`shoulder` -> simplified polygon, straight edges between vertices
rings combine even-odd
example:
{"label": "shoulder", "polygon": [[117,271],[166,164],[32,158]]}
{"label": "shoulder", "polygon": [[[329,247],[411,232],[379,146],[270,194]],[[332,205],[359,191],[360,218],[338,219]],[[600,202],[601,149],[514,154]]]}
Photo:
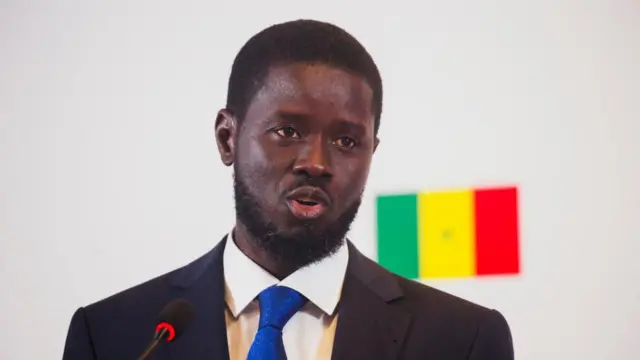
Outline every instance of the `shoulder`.
{"label": "shoulder", "polygon": [[456,316],[466,319],[470,317],[480,317],[485,316],[492,311],[490,308],[444,291],[416,280],[408,279],[392,273],[388,274],[395,279],[402,291],[404,296],[405,307],[413,313],[421,313],[433,309],[443,316],[449,317]]}
{"label": "shoulder", "polygon": [[71,320],[70,329],[81,328],[87,333],[98,348],[107,339],[121,339],[123,335],[130,337],[136,334],[150,334],[155,324],[156,317],[171,297],[172,288],[170,280],[178,270],[174,270],[123,290],[95,302],[79,307],[73,315]]}
{"label": "shoulder", "polygon": [[178,269],[155,277],[124,289],[110,295],[104,298],[83,306],[84,311],[96,318],[103,316],[110,318],[114,316],[125,316],[130,313],[139,311],[141,309],[150,309],[154,299],[166,299],[171,291],[171,278],[180,270]]}
{"label": "shoulder", "polygon": [[140,349],[130,344],[144,344],[153,333],[154,323],[158,313],[164,305],[170,291],[169,280],[172,273],[162,275],[119,292],[95,302],[79,307],[72,315],[68,329],[64,350],[63,359],[94,359],[98,354],[102,357],[109,358],[122,358],[135,356]]}
{"label": "shoulder", "polygon": [[383,298],[389,299],[386,305],[401,311],[412,319],[407,340],[407,350],[419,357],[425,351],[440,355],[444,358],[484,359],[489,358],[498,360],[513,359],[513,347],[510,327],[504,315],[498,310],[460,297],[415,280],[405,278],[389,271],[370,259],[354,252],[354,270],[367,286]]}
{"label": "shoulder", "polygon": [[188,263],[180,267],[125,289],[98,301],[83,307],[86,312],[97,316],[102,313],[112,316],[116,314],[124,314],[143,311],[152,312],[156,315],[169,300],[181,294],[201,277],[207,270],[218,269],[210,264],[220,262],[224,247],[224,238],[216,247]]}
{"label": "shoulder", "polygon": [[139,346],[147,342],[153,333],[159,313],[173,299],[185,297],[191,292],[204,291],[213,285],[209,280],[214,278],[206,275],[217,273],[219,267],[211,264],[220,264],[220,258],[224,245],[224,241],[209,252],[181,267],[132,286],[95,302],[77,308],[70,321],[65,348],[65,359],[85,359],[94,358],[89,354],[98,354],[107,358],[133,358],[140,351]]}
{"label": "shoulder", "polygon": [[508,321],[500,310],[488,307],[451,294],[419,282],[393,275],[404,292],[405,297],[397,304],[414,316],[412,337],[417,343],[432,340],[433,345],[432,349],[436,349],[451,358],[455,358],[454,353],[471,360],[482,359],[510,360],[514,359],[514,351],[512,333]]}
{"label": "shoulder", "polygon": [[406,278],[393,273],[358,251],[354,246],[350,244],[350,272],[358,278],[376,293],[384,298],[395,299],[392,303],[403,308],[407,312],[419,317],[429,315],[432,322],[434,316],[440,319],[456,322],[467,322],[474,319],[492,316],[494,310],[487,307],[428,285],[416,280]]}
{"label": "shoulder", "polygon": [[211,268],[210,264],[221,251],[221,247],[217,246],[216,248],[185,265],[132,286],[94,302],[77,308],[71,319],[71,327],[83,328],[90,333],[94,339],[117,337],[121,337],[122,333],[137,333],[146,334],[154,328],[158,315],[167,303],[176,298],[184,296],[190,286],[197,281],[206,270]]}

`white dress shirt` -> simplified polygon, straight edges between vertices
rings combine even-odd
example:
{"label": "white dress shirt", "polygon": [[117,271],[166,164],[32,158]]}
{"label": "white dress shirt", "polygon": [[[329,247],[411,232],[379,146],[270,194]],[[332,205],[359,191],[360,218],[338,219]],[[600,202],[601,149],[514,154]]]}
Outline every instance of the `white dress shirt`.
{"label": "white dress shirt", "polygon": [[290,287],[303,295],[309,300],[305,306],[289,320],[283,330],[283,340],[287,357],[292,360],[330,360],[337,321],[336,308],[340,297],[348,260],[348,249],[345,243],[334,255],[297,271],[280,281],[248,258],[236,245],[230,232],[224,252],[223,259],[225,279],[225,297],[227,306],[225,314],[230,360],[246,360],[248,352],[257,331],[260,312],[256,297],[264,289],[277,284]]}

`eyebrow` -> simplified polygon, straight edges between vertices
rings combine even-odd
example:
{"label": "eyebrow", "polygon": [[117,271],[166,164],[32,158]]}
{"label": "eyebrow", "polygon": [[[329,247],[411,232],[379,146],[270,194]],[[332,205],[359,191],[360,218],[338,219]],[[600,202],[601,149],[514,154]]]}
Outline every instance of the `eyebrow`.
{"label": "eyebrow", "polygon": [[283,111],[279,111],[275,113],[275,118],[283,119],[283,120],[292,122],[294,123],[307,122],[311,116],[311,115],[301,113],[287,112]]}
{"label": "eyebrow", "polygon": [[[272,119],[277,119],[294,124],[302,124],[309,123],[313,116],[313,115],[304,112],[284,111],[280,110],[273,114]],[[338,118],[334,119],[337,123],[336,127],[339,129],[348,131],[360,136],[364,135],[367,131],[365,126],[359,122],[345,119],[346,118]]]}
{"label": "eyebrow", "polygon": [[[300,112],[283,111],[279,111],[274,114],[274,117],[285,120],[293,122],[308,122],[314,116],[311,114],[307,114]],[[364,129],[364,125],[359,122],[354,121],[343,118],[334,118],[342,126],[353,128]]]}
{"label": "eyebrow", "polygon": [[363,124],[350,121],[342,119],[338,119],[339,124],[338,127],[347,129],[348,131],[358,135],[364,135],[366,132],[366,128]]}

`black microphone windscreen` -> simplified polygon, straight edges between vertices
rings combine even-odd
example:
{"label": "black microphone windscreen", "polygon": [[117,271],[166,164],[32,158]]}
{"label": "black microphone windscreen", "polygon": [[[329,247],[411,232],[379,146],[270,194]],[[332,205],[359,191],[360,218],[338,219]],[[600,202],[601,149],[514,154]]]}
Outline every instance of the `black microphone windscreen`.
{"label": "black microphone windscreen", "polygon": [[165,322],[169,324],[174,328],[175,334],[175,338],[178,338],[190,324],[195,315],[195,310],[192,304],[186,300],[182,299],[177,299],[168,303],[164,308],[159,315],[159,322]]}

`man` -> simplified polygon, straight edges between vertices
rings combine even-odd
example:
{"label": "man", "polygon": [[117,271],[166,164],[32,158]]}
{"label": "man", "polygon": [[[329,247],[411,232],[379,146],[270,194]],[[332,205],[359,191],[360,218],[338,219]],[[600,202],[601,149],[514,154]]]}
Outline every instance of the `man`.
{"label": "man", "polygon": [[64,360],[96,359],[115,360],[136,358],[152,338],[158,313],[172,299],[185,299],[193,305],[196,316],[178,340],[158,346],[150,359],[388,359],[505,360],[514,358],[510,327],[500,313],[392,274],[361,254],[345,236],[359,208],[373,155],[379,143],[377,136],[382,106],[382,86],[379,72],[372,58],[357,40],[343,30],[327,23],[300,20],[271,26],[250,39],[240,51],[233,64],[228,89],[227,105],[216,118],[216,140],[223,164],[233,166],[236,207],[236,226],[207,254],[184,267],[77,310],[71,321],[64,353]]}

